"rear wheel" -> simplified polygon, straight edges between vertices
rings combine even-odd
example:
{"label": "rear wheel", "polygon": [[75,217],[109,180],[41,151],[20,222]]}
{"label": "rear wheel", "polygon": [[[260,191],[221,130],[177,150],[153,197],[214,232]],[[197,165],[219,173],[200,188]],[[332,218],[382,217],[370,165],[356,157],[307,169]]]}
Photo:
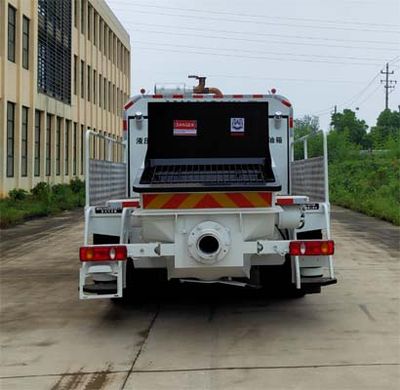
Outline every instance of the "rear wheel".
{"label": "rear wheel", "polygon": [[[295,284],[292,281],[292,263],[290,255],[286,255],[284,264],[280,266],[260,266],[260,282],[266,292],[272,295],[276,295],[284,297],[297,298],[303,297],[307,294],[320,293],[321,287],[317,285],[313,286],[310,285],[297,289]],[[313,230],[297,234],[297,239],[322,239],[322,230]]]}
{"label": "rear wheel", "polygon": [[270,296],[274,296],[288,298],[299,298],[303,297],[307,292],[303,289],[297,289],[294,283],[292,283],[292,269],[291,260],[290,256],[286,256],[285,262],[283,265],[275,266],[260,266],[259,269],[260,282],[264,291]]}
{"label": "rear wheel", "polygon": [[[111,298],[112,302],[117,303],[123,303],[136,302],[145,298],[154,296],[154,295],[159,293],[165,285],[167,281],[166,269],[150,268],[135,268],[133,260],[129,257],[126,262],[124,275],[125,279],[125,285],[122,298]],[[119,237],[117,236],[93,234],[93,244],[119,244]]]}

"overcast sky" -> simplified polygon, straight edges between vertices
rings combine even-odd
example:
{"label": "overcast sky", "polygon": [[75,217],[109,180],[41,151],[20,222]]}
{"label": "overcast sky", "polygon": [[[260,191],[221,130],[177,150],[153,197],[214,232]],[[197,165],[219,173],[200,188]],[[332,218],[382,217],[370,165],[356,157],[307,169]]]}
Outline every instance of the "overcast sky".
{"label": "overcast sky", "polygon": [[152,92],[155,83],[183,82],[192,87],[193,82],[187,79],[188,74],[206,75],[208,85],[218,87],[225,93],[265,93],[273,87],[293,102],[296,118],[308,114],[318,114],[322,128],[327,129],[333,105],[337,104],[339,112],[344,108],[358,109],[358,116],[366,120],[369,125],[374,125],[377,116],[384,107],[384,89],[379,80],[385,76],[379,74],[388,60],[395,73],[392,78],[398,80],[397,88],[390,93],[390,108],[399,110],[400,101],[400,0],[287,0],[283,1],[261,0],[141,0],[105,0],[130,34],[132,49],[132,96],[143,87]]}

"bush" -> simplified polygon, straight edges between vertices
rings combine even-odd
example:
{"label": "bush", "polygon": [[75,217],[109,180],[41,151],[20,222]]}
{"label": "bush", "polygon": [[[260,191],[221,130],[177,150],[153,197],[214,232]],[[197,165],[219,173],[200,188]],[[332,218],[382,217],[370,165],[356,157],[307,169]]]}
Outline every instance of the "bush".
{"label": "bush", "polygon": [[71,189],[74,193],[79,193],[83,191],[84,193],[85,189],[85,182],[81,180],[77,177],[75,177],[70,181],[70,185]]}
{"label": "bush", "polygon": [[365,214],[383,219],[391,222],[400,226],[400,179],[399,160],[387,154],[379,155],[359,155],[344,160],[331,162],[329,168],[330,195],[332,203],[365,213]]}
{"label": "bush", "polygon": [[57,184],[52,187],[52,199],[57,208],[61,210],[66,210],[71,209],[76,206],[75,196],[69,185],[65,184]]}
{"label": "bush", "polygon": [[51,187],[48,183],[42,182],[39,183],[31,190],[31,194],[21,189],[14,189],[9,192],[9,197],[4,199],[0,199],[0,227],[3,228],[18,224],[26,220],[41,216],[52,215],[64,210],[68,210],[84,206],[85,202],[85,189],[84,182],[76,178],[69,184],[57,184]]}
{"label": "bush", "polygon": [[28,196],[28,192],[22,189],[12,189],[14,190],[10,190],[8,194],[10,199],[15,200],[13,201],[24,200]]}
{"label": "bush", "polygon": [[31,193],[35,198],[40,199],[45,199],[49,198],[51,192],[51,188],[49,184],[44,182],[39,182],[36,186],[31,189]]}

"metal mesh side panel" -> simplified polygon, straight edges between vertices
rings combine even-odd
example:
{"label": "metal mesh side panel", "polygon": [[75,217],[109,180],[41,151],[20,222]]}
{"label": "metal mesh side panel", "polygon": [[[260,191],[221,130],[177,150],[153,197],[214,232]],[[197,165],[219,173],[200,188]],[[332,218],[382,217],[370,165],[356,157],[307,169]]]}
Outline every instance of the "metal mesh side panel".
{"label": "metal mesh side panel", "polygon": [[321,155],[321,157],[310,158],[305,160],[299,160],[291,163],[291,186],[293,195],[302,195],[309,196],[310,201],[321,202],[325,201],[325,196],[324,185],[325,181],[324,166],[324,159]]}
{"label": "metal mesh side panel", "polygon": [[104,205],[107,200],[114,199],[124,199],[126,196],[126,164],[107,161],[89,159],[89,204],[93,206],[100,205]]}

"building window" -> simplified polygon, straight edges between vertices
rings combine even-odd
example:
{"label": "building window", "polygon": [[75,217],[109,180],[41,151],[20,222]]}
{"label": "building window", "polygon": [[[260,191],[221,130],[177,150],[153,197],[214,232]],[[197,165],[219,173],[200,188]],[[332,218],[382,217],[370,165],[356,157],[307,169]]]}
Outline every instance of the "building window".
{"label": "building window", "polygon": [[108,111],[111,112],[112,108],[112,92],[111,83],[109,80],[108,85]]}
{"label": "building window", "polygon": [[46,176],[50,176],[51,174],[51,138],[52,130],[51,132],[52,126],[52,116],[49,114],[47,114],[46,135]]}
{"label": "building window", "polygon": [[103,44],[104,50],[104,55],[107,56],[108,50],[108,46],[107,48],[108,42],[108,28],[105,22],[104,25],[104,40],[103,42],[104,46]]}
{"label": "building window", "polygon": [[14,62],[15,62],[15,51],[16,29],[16,9],[10,5],[8,7],[8,60]]}
{"label": "building window", "polygon": [[94,11],[93,10],[94,17],[94,21],[93,25],[94,29],[93,34],[93,41],[95,46],[97,46],[98,28],[98,14]]}
{"label": "building window", "polygon": [[116,51],[117,43],[116,45],[117,41],[116,37],[113,33],[113,55],[112,57],[114,65],[116,62]]}
{"label": "building window", "polygon": [[69,139],[70,141],[71,127],[71,121],[66,119],[65,144],[64,142],[65,147],[65,151],[64,158],[65,167],[64,165],[65,175],[68,176],[69,174],[69,160],[70,144]]}
{"label": "building window", "polygon": [[112,60],[113,46],[113,35],[111,31],[112,30],[109,30],[109,34],[108,38],[109,36],[108,51],[108,57],[110,61]]}
{"label": "building window", "polygon": [[91,68],[88,64],[87,69],[87,100],[90,101],[91,101]]}
{"label": "building window", "polygon": [[6,166],[7,173],[7,177],[14,177],[14,153],[15,131],[15,104],[8,101],[7,106],[7,168]]}
{"label": "building window", "polygon": [[28,108],[23,106],[22,108],[21,133],[21,174],[22,178],[27,176],[28,150],[28,114],[29,110]]}
{"label": "building window", "polygon": [[94,69],[93,74],[93,103],[96,104],[97,100],[97,73]]}
{"label": "building window", "polygon": [[125,60],[125,51],[124,47],[121,42],[121,70],[124,74]]}
{"label": "building window", "polygon": [[98,101],[99,107],[102,107],[102,77],[99,73],[98,80]]}
{"label": "building window", "polygon": [[77,95],[77,89],[78,67],[78,60],[76,55],[74,55],[74,94]]}
{"label": "building window", "polygon": [[22,65],[25,69],[29,69],[29,31],[30,21],[27,17],[23,16],[23,20],[22,43]]}
{"label": "building window", "polygon": [[36,176],[40,176],[40,151],[41,129],[41,115],[40,111],[36,110],[35,113],[35,125],[34,146],[34,175]]}
{"label": "building window", "polygon": [[117,49],[116,62],[117,68],[121,67],[120,66],[120,43],[118,39],[117,38],[117,42],[116,49]]}
{"label": "building window", "polygon": [[99,15],[99,46],[99,50],[102,51],[103,49],[103,42],[102,44],[103,38],[103,27],[104,29],[103,21]]}
{"label": "building window", "polygon": [[130,65],[129,61],[130,61],[129,57],[129,53],[127,49],[126,51],[126,72],[125,72],[128,76],[129,72],[129,69]]}
{"label": "building window", "polygon": [[120,98],[121,103],[120,106],[120,116],[123,117],[124,107],[125,103],[124,98],[124,94],[122,90],[120,92],[121,97]]}
{"label": "building window", "polygon": [[88,3],[87,16],[88,16],[87,21],[87,32],[88,40],[91,40],[92,26],[91,22],[92,14],[92,8]]}
{"label": "building window", "polygon": [[116,104],[117,106],[116,99],[116,88],[114,84],[113,87],[112,95],[113,96],[112,109],[113,113],[117,112],[116,111]]}
{"label": "building window", "polygon": [[77,29],[78,25],[78,0],[74,0],[74,25]]}
{"label": "building window", "polygon": [[80,166],[81,164],[80,174],[83,175],[84,169],[84,153],[85,149],[84,136],[85,132],[84,125],[81,125],[81,139],[80,156]]}
{"label": "building window", "polygon": [[126,51],[126,75],[129,75],[130,71],[130,60],[129,53],[130,52]]}
{"label": "building window", "polygon": [[56,1],[38,0],[38,62],[37,79],[38,91],[63,102],[67,104],[71,104],[71,76],[72,66],[71,62],[72,16],[71,1]]}
{"label": "building window", "polygon": [[85,96],[85,65],[83,60],[81,60],[81,72],[80,76],[81,80],[80,79],[81,89],[81,98],[84,98]]}
{"label": "building window", "polygon": [[77,152],[78,148],[77,150],[78,137],[77,124],[78,123],[74,122],[73,145],[73,175],[75,176],[77,173],[77,158],[78,160]]}
{"label": "building window", "polygon": [[61,156],[61,132],[62,118],[58,117],[57,116],[56,136],[56,174],[57,176],[60,175],[61,171],[61,166],[60,162]]}
{"label": "building window", "polygon": [[86,7],[86,0],[81,0],[81,33],[84,34],[85,32],[85,17],[86,11],[85,13]]}
{"label": "building window", "polygon": [[105,77],[104,76],[104,80],[103,97],[103,108],[106,109],[107,109],[107,81]]}

